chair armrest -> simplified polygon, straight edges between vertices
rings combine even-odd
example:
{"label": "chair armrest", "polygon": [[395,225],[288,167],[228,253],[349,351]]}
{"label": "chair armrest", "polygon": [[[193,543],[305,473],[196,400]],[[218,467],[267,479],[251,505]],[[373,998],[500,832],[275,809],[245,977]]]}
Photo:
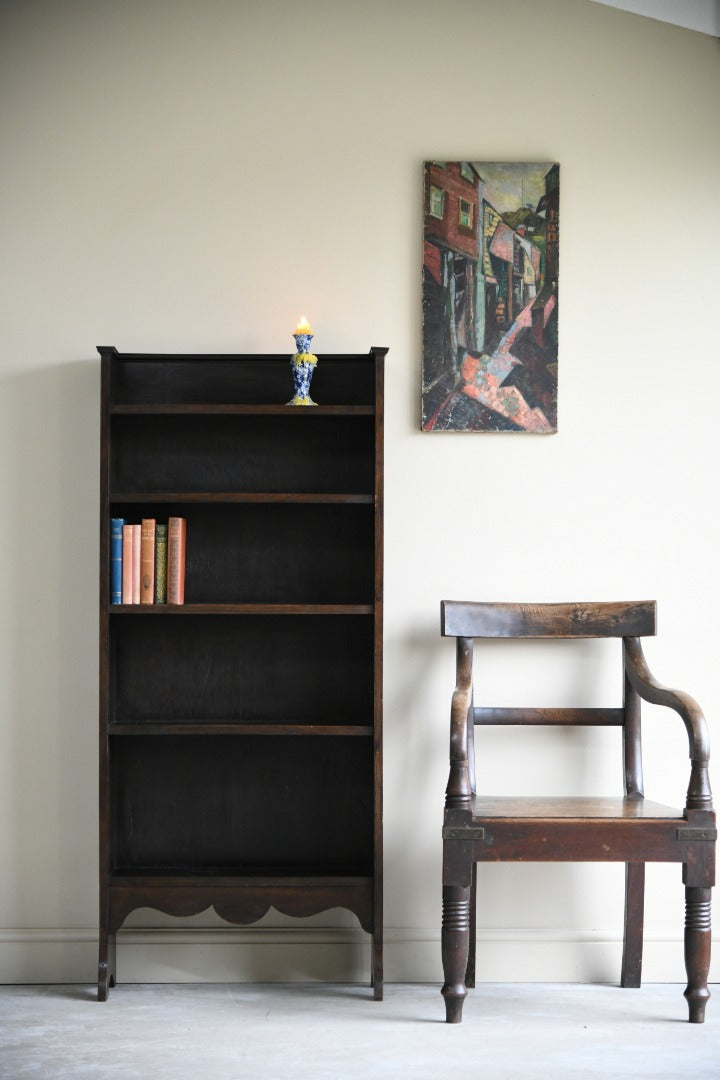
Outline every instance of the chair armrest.
{"label": "chair armrest", "polygon": [[473,692],[472,675],[473,638],[457,638],[456,685],[452,696],[450,730],[450,771],[446,793],[446,808],[465,808],[470,804],[471,790],[468,759],[468,725]]}
{"label": "chair armrest", "polygon": [[625,670],[631,686],[646,701],[671,708],[681,716],[687,732],[689,741],[690,758],[692,763],[690,784],[688,789],[686,806],[688,810],[712,810],[712,795],[709,782],[708,765],[710,754],[708,725],[698,704],[689,694],[663,686],[654,677],[648,667],[639,638],[624,637]]}

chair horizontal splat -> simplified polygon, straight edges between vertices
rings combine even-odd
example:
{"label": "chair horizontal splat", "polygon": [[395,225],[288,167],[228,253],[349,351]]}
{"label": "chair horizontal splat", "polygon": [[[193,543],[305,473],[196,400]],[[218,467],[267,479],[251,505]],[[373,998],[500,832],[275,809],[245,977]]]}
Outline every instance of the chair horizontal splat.
{"label": "chair horizontal splat", "polygon": [[646,636],[655,634],[656,618],[655,601],[521,604],[513,603],[443,601],[441,605],[441,631],[444,636],[459,636],[483,638],[561,638]]}
{"label": "chair horizontal splat", "polygon": [[516,708],[474,707],[473,711],[474,725],[541,725],[550,726],[555,725],[568,726],[621,726],[624,722],[624,711],[620,708]]}

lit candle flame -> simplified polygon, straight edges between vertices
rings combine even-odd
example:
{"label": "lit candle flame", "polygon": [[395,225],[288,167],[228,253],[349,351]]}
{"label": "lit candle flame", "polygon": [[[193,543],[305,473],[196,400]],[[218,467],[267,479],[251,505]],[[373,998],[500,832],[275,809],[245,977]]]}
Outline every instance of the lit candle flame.
{"label": "lit candle flame", "polygon": [[295,334],[308,333],[312,333],[311,327],[305,315],[302,315],[296,327],[294,332]]}

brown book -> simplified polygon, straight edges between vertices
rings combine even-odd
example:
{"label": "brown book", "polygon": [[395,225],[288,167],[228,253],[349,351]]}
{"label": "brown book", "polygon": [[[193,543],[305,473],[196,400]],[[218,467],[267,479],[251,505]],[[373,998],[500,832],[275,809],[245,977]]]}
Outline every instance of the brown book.
{"label": "brown book", "polygon": [[155,572],[155,541],[156,523],[155,519],[143,519],[141,526],[141,567],[140,604],[152,604],[154,600]]}
{"label": "brown book", "polygon": [[168,523],[167,583],[167,604],[184,604],[185,580],[186,524],[186,519],[181,517],[170,517]]}
{"label": "brown book", "polygon": [[132,525],[124,524],[122,530],[122,604],[132,604],[133,600],[133,587],[132,570],[133,566],[132,551]]}

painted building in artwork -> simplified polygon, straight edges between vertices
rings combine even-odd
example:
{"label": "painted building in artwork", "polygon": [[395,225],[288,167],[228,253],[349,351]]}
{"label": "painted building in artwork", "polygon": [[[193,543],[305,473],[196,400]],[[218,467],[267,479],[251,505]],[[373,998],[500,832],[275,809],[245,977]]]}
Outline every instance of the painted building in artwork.
{"label": "painted building in artwork", "polygon": [[478,231],[481,182],[475,167],[467,162],[446,162],[433,161],[425,164],[425,216],[423,272],[424,374],[425,389],[430,388],[441,380],[457,377],[462,359],[467,349],[476,350],[478,346],[476,318],[476,287],[479,252]]}
{"label": "painted building in artwork", "polygon": [[481,301],[484,313],[482,336],[478,335],[478,348],[486,348],[494,340],[498,332],[508,328],[527,304],[536,296],[541,273],[542,254],[540,248],[529,238],[525,225],[514,228],[506,216],[499,213],[484,197],[480,202],[480,212],[483,224],[480,233],[478,308]]}
{"label": "painted building in artwork", "polygon": [[545,261],[543,286],[533,306],[532,317],[533,338],[538,346],[543,347],[549,338],[553,339],[556,348],[557,326],[557,301],[559,262],[559,165],[554,163],[545,176],[545,193],[538,202],[537,215],[545,220]]}

